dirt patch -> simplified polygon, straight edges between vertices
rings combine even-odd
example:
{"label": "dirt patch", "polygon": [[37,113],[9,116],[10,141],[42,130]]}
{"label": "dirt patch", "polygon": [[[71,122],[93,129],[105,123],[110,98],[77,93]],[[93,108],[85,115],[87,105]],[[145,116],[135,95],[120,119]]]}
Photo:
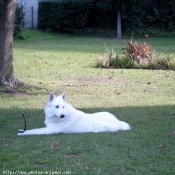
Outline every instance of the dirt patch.
{"label": "dirt patch", "polygon": [[64,156],[69,158],[72,157],[79,157],[81,155],[78,153],[73,153],[71,154],[67,154]]}
{"label": "dirt patch", "polygon": [[112,80],[112,78],[110,77],[99,77],[97,78],[79,78],[78,81],[85,82],[98,82],[96,83],[101,82],[108,82]]}

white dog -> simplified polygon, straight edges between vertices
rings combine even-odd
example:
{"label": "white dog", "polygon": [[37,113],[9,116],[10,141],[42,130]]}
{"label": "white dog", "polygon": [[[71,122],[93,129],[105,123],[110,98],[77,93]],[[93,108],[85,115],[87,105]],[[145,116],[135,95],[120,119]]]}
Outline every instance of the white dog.
{"label": "white dog", "polygon": [[39,135],[43,134],[64,133],[78,133],[95,132],[93,133],[102,132],[115,132],[119,130],[129,130],[130,128],[129,124],[126,123],[122,121],[119,121],[115,116],[110,113],[106,112],[102,112],[91,114],[87,114],[74,108],[68,103],[66,101],[66,95],[65,91],[61,96],[56,97],[53,92],[51,92],[49,96],[49,98],[46,104],[45,113],[45,123],[46,127],[44,128],[40,128],[36,129],[28,130],[22,133],[18,133],[18,135]]}

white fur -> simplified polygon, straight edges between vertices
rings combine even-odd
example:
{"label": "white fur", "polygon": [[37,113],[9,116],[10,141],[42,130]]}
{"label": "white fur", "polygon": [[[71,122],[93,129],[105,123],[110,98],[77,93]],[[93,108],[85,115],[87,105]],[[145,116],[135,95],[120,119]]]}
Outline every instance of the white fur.
{"label": "white fur", "polygon": [[66,101],[66,92],[61,95],[57,97],[51,92],[49,96],[49,98],[46,104],[45,113],[45,123],[46,127],[45,128],[41,128],[29,130],[27,130],[23,133],[18,133],[18,135],[39,135],[43,134],[64,133],[78,133],[95,132],[93,133],[102,132],[115,132],[121,130],[129,130],[130,128],[129,124],[126,123],[122,121],[120,121],[112,114],[108,112],[101,112],[90,114],[85,113],[74,108],[68,103]]}

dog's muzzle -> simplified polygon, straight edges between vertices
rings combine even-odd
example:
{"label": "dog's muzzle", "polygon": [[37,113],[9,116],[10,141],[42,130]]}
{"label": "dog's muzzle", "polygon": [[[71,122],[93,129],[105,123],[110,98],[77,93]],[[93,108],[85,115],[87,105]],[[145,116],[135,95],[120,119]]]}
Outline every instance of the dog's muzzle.
{"label": "dog's muzzle", "polygon": [[[60,117],[61,118],[64,118],[65,116],[63,113]],[[55,117],[59,117],[56,114]]]}

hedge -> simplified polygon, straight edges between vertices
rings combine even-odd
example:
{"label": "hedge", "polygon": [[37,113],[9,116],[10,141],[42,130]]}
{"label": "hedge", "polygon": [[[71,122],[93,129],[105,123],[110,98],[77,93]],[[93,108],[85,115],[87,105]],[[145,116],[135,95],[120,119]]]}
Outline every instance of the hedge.
{"label": "hedge", "polygon": [[85,26],[87,22],[88,16],[90,12],[92,5],[91,1],[87,0],[81,0],[83,1],[75,0],[66,0],[62,1],[54,1],[48,2],[50,1],[44,1],[39,3],[39,12],[38,10],[39,18],[39,28],[41,29],[55,31],[53,32],[62,31],[60,32],[69,31],[73,31],[81,28]]}
{"label": "hedge", "polygon": [[[117,22],[117,0],[54,0],[41,0],[39,3],[39,28],[43,30],[48,30],[56,32],[75,31],[81,29],[87,28],[94,29],[99,29],[116,30]],[[142,0],[144,1],[136,0],[129,0],[125,1],[122,1],[122,32],[130,33],[135,30],[135,34],[141,34],[146,32],[154,36],[162,35],[163,36],[171,35],[175,35],[175,20],[173,20],[175,16],[175,0],[171,1],[165,0],[163,2],[160,0]]]}

